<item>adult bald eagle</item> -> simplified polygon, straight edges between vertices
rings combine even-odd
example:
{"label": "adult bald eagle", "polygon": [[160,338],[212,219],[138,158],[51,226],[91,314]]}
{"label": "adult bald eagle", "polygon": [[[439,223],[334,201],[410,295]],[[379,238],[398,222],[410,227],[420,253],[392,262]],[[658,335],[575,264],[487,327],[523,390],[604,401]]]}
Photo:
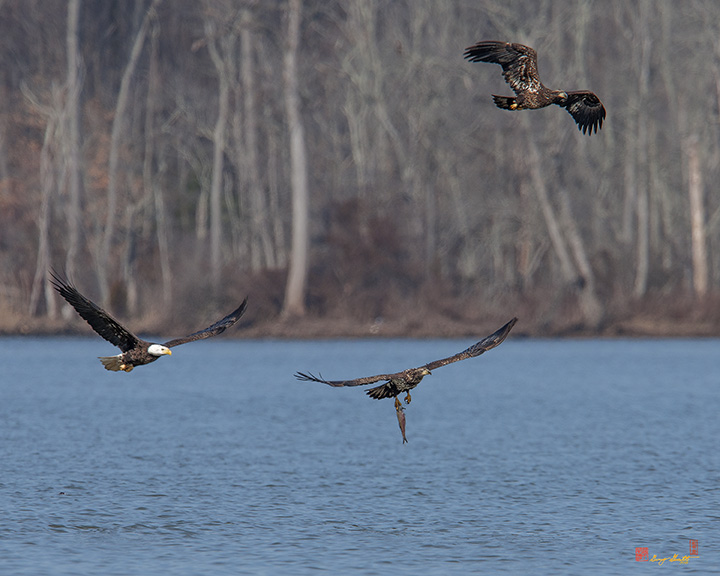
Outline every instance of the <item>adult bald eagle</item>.
{"label": "adult bald eagle", "polygon": [[410,390],[414,389],[426,375],[430,375],[432,370],[462,360],[478,356],[502,343],[516,323],[518,318],[514,318],[495,332],[461,352],[449,357],[434,361],[417,368],[412,368],[396,373],[379,375],[348,380],[330,381],[309,373],[296,372],[295,376],[298,380],[324,383],[334,387],[358,386],[377,382],[385,380],[384,384],[365,391],[373,399],[394,398],[398,421],[405,441],[405,416],[398,395],[402,393],[406,394],[405,401],[408,405],[411,400]]}
{"label": "adult bald eagle", "polygon": [[163,355],[172,355],[170,348],[186,343],[211,337],[219,334],[235,324],[244,313],[247,305],[247,297],[238,308],[219,321],[204,329],[184,337],[171,340],[163,344],[151,343],[140,339],[124,327],[103,309],[85,297],[70,283],[55,272],[51,272],[53,286],[60,294],[101,337],[118,347],[122,352],[115,356],[99,358],[107,370],[129,372],[135,367],[153,362]]}
{"label": "adult bald eagle", "polygon": [[493,95],[494,102],[499,108],[510,110],[537,109],[556,104],[566,109],[573,118],[583,133],[591,134],[601,128],[606,112],[600,100],[593,92],[585,90],[573,91],[551,90],[544,86],[540,80],[537,68],[537,54],[533,48],[521,44],[493,41],[482,41],[466,49],[463,56],[471,62],[481,62],[496,63],[502,66],[504,78],[517,96],[512,97]]}

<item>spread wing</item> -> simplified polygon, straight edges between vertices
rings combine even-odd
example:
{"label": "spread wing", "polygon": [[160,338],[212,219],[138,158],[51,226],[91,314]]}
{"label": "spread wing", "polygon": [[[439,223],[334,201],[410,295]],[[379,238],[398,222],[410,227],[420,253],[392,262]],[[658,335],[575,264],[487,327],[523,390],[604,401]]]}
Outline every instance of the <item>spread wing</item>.
{"label": "spread wing", "polygon": [[536,51],[532,48],[521,44],[493,41],[482,41],[466,49],[463,56],[471,62],[479,62],[496,63],[502,66],[504,79],[518,96],[525,91],[536,92],[542,88],[537,68],[537,58]]}
{"label": "spread wing", "polygon": [[239,307],[219,321],[204,329],[193,333],[187,336],[180,338],[176,338],[163,344],[169,348],[190,342],[215,336],[223,332],[228,328],[236,324],[245,312],[247,305],[247,298],[245,298]]}
{"label": "spread wing", "polygon": [[597,96],[591,91],[583,90],[577,91],[567,92],[567,98],[559,105],[565,108],[573,118],[583,133],[593,133],[600,129],[606,116],[606,110]]}
{"label": "spread wing", "polygon": [[85,297],[69,282],[54,271],[51,271],[51,284],[60,294],[95,331],[102,337],[125,352],[134,348],[142,341],[124,327],[100,307]]}
{"label": "spread wing", "polygon": [[298,380],[305,381],[313,381],[327,384],[334,387],[358,386],[383,381],[388,381],[393,378],[397,378],[403,376],[405,372],[400,372],[393,374],[386,374],[361,378],[350,380],[328,381],[320,377],[315,376],[311,373],[296,372],[295,376]]}
{"label": "spread wing", "polygon": [[425,367],[431,371],[435,369],[457,361],[478,356],[502,343],[518,320],[514,318],[502,327],[492,334],[463,351],[450,357],[439,360],[426,364]]}

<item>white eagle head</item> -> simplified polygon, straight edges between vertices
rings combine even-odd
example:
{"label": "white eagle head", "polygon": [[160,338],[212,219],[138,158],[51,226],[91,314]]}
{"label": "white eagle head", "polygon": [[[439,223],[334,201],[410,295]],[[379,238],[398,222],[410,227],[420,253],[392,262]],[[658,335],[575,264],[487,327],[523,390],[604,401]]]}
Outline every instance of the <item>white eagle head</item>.
{"label": "white eagle head", "polygon": [[148,348],[148,353],[154,356],[171,355],[172,353],[170,349],[162,345],[158,344],[151,344]]}

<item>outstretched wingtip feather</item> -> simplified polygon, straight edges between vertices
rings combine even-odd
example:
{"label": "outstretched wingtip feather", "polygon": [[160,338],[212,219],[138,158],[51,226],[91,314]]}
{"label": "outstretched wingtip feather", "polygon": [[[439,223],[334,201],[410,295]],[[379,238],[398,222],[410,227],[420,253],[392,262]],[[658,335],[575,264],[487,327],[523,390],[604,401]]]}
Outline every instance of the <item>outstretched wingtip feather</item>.
{"label": "outstretched wingtip feather", "polygon": [[77,288],[61,274],[52,268],[50,272],[51,277],[50,282],[55,289],[93,329],[96,333],[109,342],[120,348],[123,352],[137,346],[138,338],[123,326],[102,308],[81,294]]}
{"label": "outstretched wingtip feather", "polygon": [[163,344],[169,348],[190,342],[212,337],[220,334],[237,323],[244,313],[247,307],[248,298],[246,297],[238,308],[210,326],[201,330],[184,337],[173,339]]}
{"label": "outstretched wingtip feather", "polygon": [[320,382],[324,381],[320,378],[316,377],[311,373],[296,372],[294,375],[296,379],[300,380],[301,381],[312,381]]}

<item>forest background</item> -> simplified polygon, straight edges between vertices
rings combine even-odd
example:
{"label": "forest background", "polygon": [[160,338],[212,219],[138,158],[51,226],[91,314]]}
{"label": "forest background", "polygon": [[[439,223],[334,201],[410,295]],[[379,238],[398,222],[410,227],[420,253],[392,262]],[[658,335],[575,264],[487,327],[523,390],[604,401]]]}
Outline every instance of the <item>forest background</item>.
{"label": "forest background", "polygon": [[[212,0],[0,0],[0,332],[15,334],[89,329],[48,285],[49,268],[66,273],[83,292],[137,331],[170,333],[203,327],[250,295],[250,306],[237,334],[251,336],[482,335],[517,314],[518,331],[536,335],[591,334],[720,335],[720,123],[720,3],[714,0],[555,1],[549,0]],[[609,112],[601,132],[584,136],[562,108],[515,113],[495,109],[490,94],[511,94],[497,65],[467,63],[464,48],[486,39],[522,42],[538,50],[540,76],[551,89],[592,89]]]}

